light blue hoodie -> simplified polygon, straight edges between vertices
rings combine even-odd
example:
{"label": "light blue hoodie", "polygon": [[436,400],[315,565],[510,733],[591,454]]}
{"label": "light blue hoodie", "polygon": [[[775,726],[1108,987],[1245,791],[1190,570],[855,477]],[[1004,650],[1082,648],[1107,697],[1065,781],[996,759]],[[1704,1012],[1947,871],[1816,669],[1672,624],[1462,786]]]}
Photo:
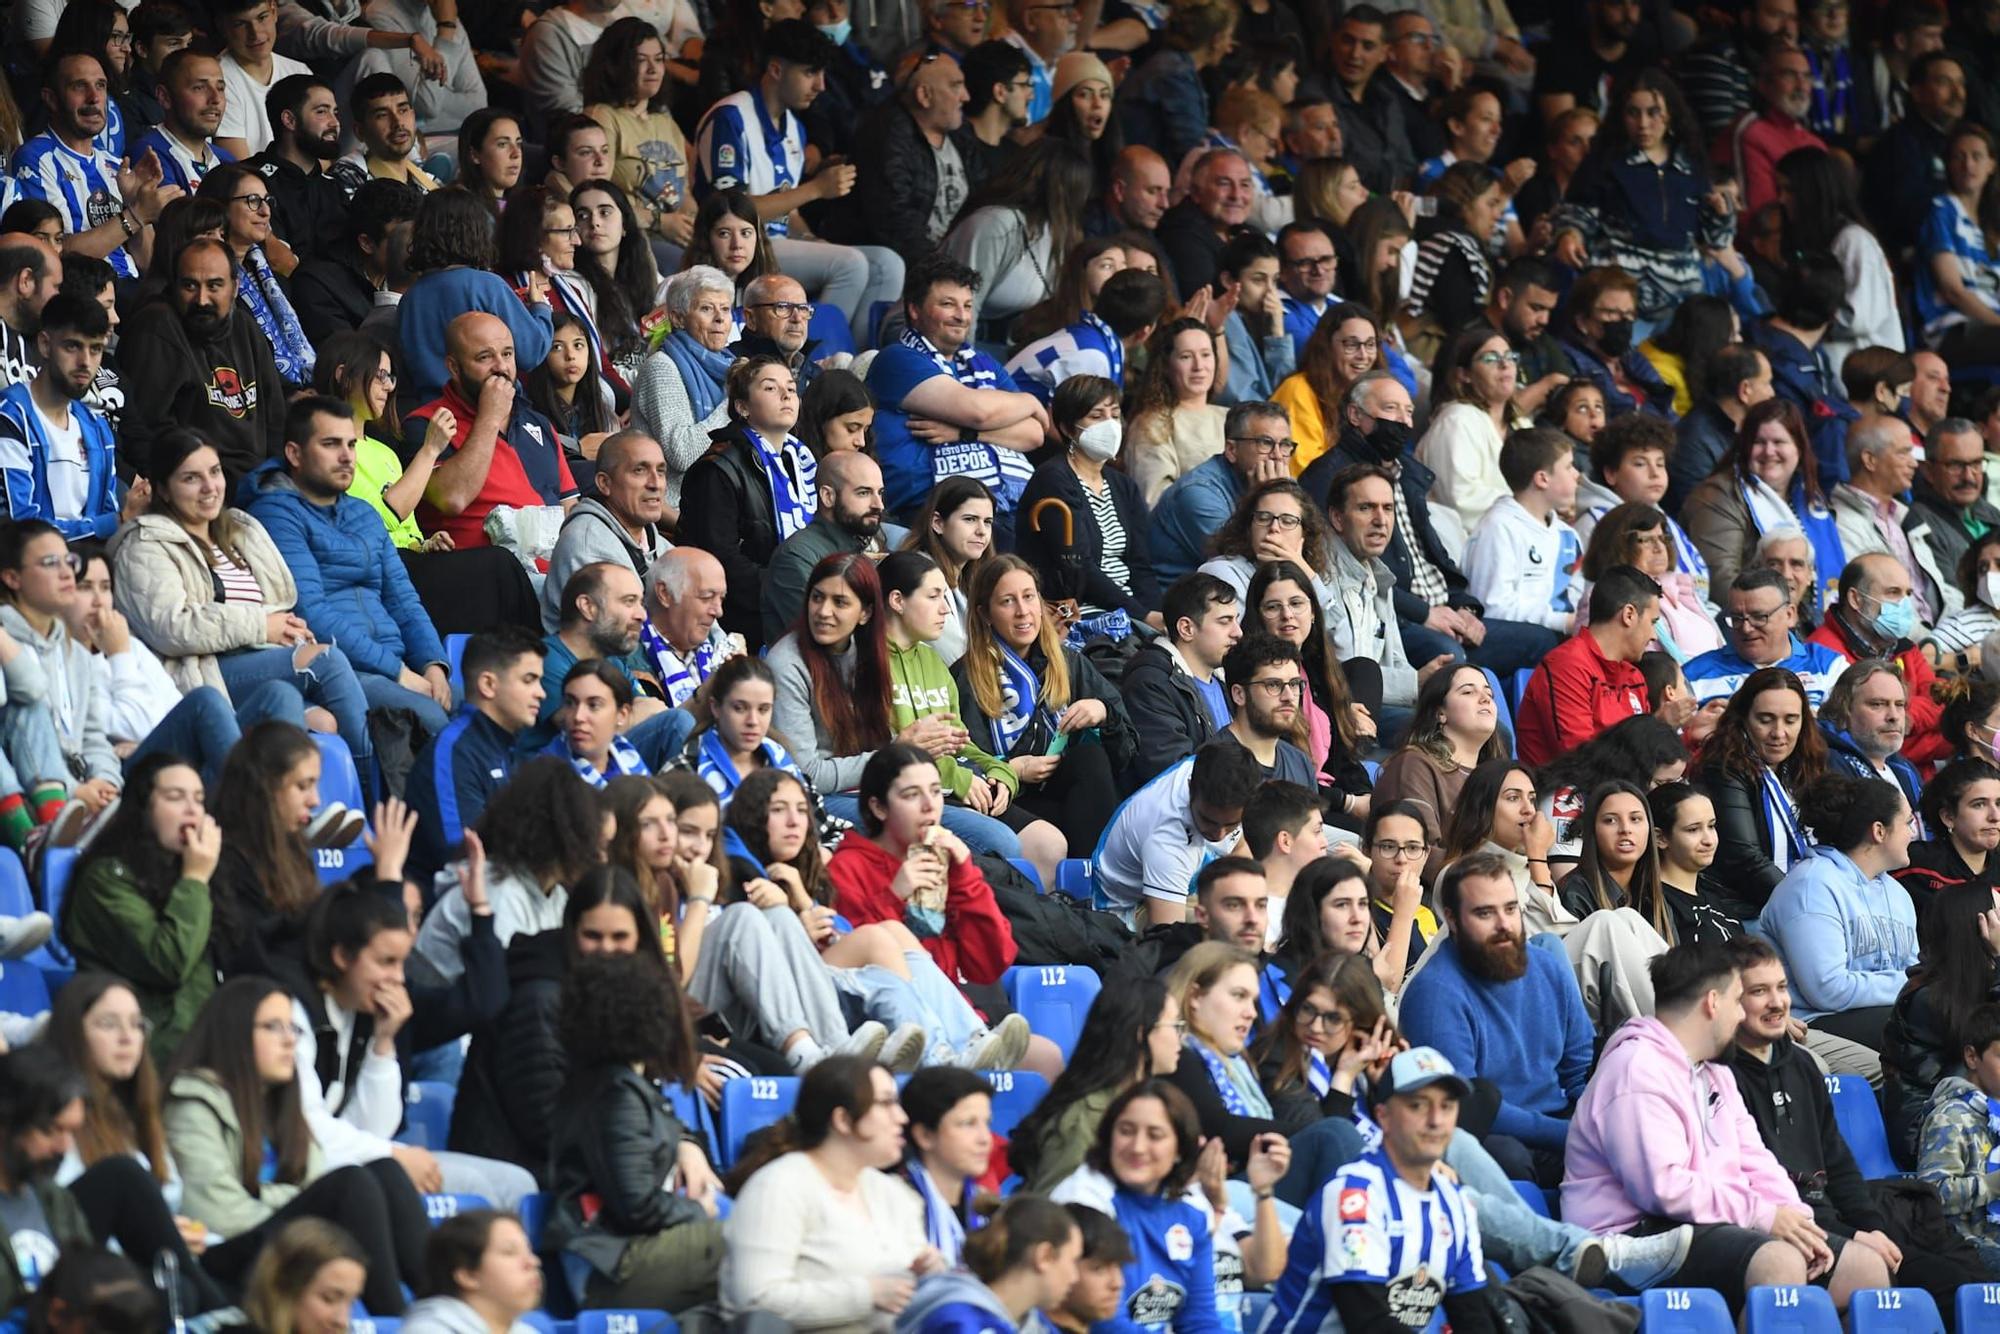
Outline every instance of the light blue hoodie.
{"label": "light blue hoodie", "polygon": [[1867,879],[1850,857],[1832,847],[1814,846],[1811,856],[1793,865],[1769,898],[1757,930],[1777,948],[1787,968],[1798,1018],[1808,1021],[1826,1014],[1893,1004],[1905,983],[1907,970],[1919,961],[1915,909],[1909,894],[1888,874]]}
{"label": "light blue hoodie", "polygon": [[[1017,1327],[992,1290],[973,1274],[963,1271],[950,1271],[929,1276],[918,1284],[911,1301],[895,1322],[895,1334],[1015,1334]],[[1030,1331],[1041,1328],[1032,1314],[1025,1328]]]}

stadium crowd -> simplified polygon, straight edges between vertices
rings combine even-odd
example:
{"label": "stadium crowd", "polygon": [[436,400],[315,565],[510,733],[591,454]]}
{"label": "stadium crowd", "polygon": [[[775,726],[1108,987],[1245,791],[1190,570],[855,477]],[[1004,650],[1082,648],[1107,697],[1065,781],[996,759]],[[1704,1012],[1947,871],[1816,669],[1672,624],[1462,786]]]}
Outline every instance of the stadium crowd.
{"label": "stadium crowd", "polygon": [[521,1331],[609,1315],[612,1330],[1292,1334],[1633,1328],[1628,1304],[1721,1327],[1761,1302],[1825,1313],[1935,1307],[1947,1329],[2000,1294],[2000,0],[495,0],[11,0],[0,96],[0,1260],[0,1330]]}

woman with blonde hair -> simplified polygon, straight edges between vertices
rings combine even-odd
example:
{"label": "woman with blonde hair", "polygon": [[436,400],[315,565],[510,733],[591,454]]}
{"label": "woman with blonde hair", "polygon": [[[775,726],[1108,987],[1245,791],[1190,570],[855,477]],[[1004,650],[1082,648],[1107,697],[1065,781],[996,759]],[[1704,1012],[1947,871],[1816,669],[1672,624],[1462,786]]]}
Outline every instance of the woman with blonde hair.
{"label": "woman with blonde hair", "polygon": [[1222,451],[1227,408],[1209,401],[1221,382],[1216,335],[1202,319],[1184,317],[1163,323],[1148,342],[1146,367],[1132,391],[1123,458],[1125,469],[1139,482],[1148,506],[1155,505],[1172,481]]}
{"label": "woman with blonde hair", "polygon": [[367,1273],[367,1257],[346,1229],[318,1218],[301,1217],[288,1224],[265,1246],[252,1271],[241,1307],[251,1326],[263,1334],[342,1334],[349,1329],[354,1302],[361,1296]]}

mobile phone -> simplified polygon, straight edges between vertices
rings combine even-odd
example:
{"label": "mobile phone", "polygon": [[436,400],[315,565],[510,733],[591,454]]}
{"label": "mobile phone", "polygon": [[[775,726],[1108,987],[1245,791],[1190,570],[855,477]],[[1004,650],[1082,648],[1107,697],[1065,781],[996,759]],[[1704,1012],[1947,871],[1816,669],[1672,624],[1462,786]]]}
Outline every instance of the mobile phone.
{"label": "mobile phone", "polygon": [[1048,757],[1059,757],[1066,749],[1071,734],[1066,732],[1058,732],[1052,739],[1045,753]]}

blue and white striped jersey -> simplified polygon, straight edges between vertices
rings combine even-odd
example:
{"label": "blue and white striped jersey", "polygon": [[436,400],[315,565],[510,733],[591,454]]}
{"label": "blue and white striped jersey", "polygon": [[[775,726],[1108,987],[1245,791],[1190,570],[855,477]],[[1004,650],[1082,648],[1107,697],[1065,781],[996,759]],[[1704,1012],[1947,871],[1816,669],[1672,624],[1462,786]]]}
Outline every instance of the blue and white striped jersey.
{"label": "blue and white striped jersey", "polygon": [[[44,200],[61,212],[66,233],[81,233],[116,219],[124,206],[117,182],[119,160],[97,148],[87,155],[75,152],[60,142],[52,132],[45,131],[29,140],[15,151],[10,168],[21,195]],[[138,268],[122,245],[107,257],[120,277],[137,278]]]}
{"label": "blue and white striped jersey", "polygon": [[1321,1329],[1339,1330],[1332,1290],[1338,1284],[1370,1284],[1386,1287],[1388,1308],[1402,1326],[1416,1331],[1428,1326],[1448,1295],[1484,1288],[1486,1279],[1475,1217],[1456,1184],[1435,1176],[1428,1192],[1416,1190],[1398,1175],[1385,1150],[1379,1147],[1338,1171],[1308,1204],[1293,1234],[1286,1271],[1278,1283],[1261,1334],[1317,1334]]}
{"label": "blue and white striped jersey", "polygon": [[[755,197],[793,188],[803,181],[806,139],[803,123],[789,111],[784,112],[782,124],[773,124],[766,110],[759,87],[726,96],[707,111],[696,131],[695,194],[702,199],[719,190],[741,188]],[[766,232],[775,238],[789,235],[789,220],[780,216],[765,222]]]}

